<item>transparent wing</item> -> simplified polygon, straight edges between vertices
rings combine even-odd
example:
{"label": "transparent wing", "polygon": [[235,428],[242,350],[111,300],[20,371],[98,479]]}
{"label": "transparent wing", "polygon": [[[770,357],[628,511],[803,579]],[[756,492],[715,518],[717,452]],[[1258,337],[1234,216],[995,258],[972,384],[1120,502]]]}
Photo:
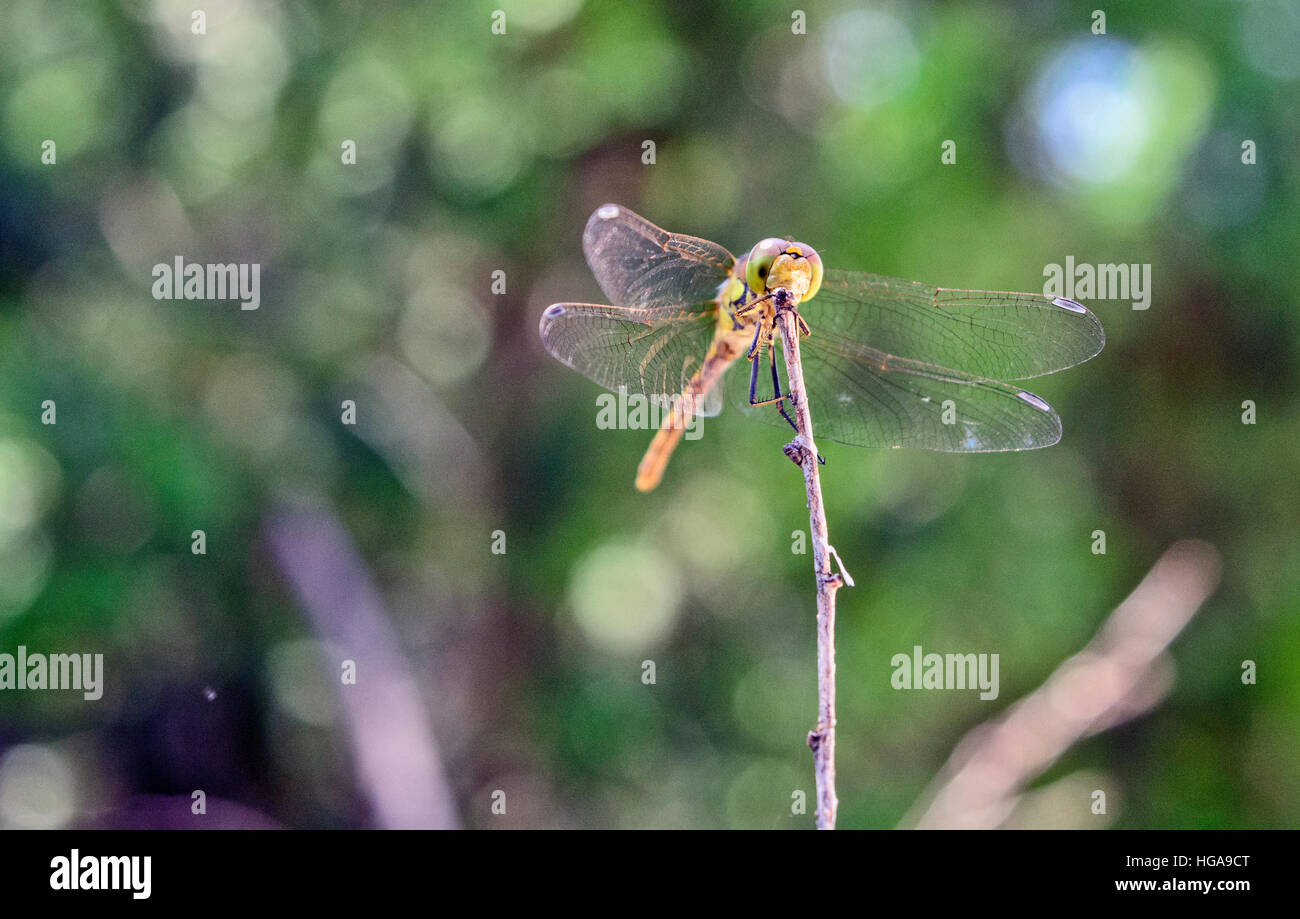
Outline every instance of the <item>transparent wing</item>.
{"label": "transparent wing", "polygon": [[[555,303],[544,312],[540,324],[541,339],[549,352],[560,361],[609,390],[624,389],[630,394],[667,399],[682,393],[707,356],[717,322],[716,304],[710,301],[688,306],[632,308],[580,303]],[[696,405],[695,414],[706,417],[716,415],[721,409],[721,399],[707,398]]]}
{"label": "transparent wing", "polygon": [[1097,355],[1104,345],[1104,332],[1097,317],[1077,302],[1034,294],[937,288],[911,281],[858,272],[826,270],[821,290],[799,310],[813,330],[813,339],[824,332],[870,346],[882,352],[992,380],[1022,380],[1065,369]]}
{"label": "transparent wing", "polygon": [[736,260],[724,247],[699,238],[666,232],[638,215],[618,205],[606,204],[596,210],[588,222],[582,239],[586,258],[601,288],[612,303],[629,308],[675,307],[714,299]]}
{"label": "transparent wing", "polygon": [[[1042,399],[1013,385],[906,358],[897,357],[815,327],[813,335],[800,342],[804,374],[810,396],[814,439],[868,447],[908,447],[944,452],[991,452],[1033,449],[1054,445],[1061,437],[1061,422],[1055,411]],[[749,415],[779,426],[787,426],[774,406],[748,406],[749,367],[739,360],[726,385],[730,400]],[[764,359],[759,390],[762,398],[770,397],[770,375]],[[784,389],[785,385],[784,358],[777,354]]]}

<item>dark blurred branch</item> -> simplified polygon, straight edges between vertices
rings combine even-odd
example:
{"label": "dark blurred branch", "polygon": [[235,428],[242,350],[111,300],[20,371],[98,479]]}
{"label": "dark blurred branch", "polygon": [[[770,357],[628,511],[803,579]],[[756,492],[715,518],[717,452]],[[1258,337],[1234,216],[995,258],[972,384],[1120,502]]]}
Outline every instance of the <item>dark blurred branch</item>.
{"label": "dark blurred branch", "polygon": [[835,734],[836,720],[835,647],[834,636],[836,591],[846,583],[847,576],[831,572],[831,557],[836,553],[829,543],[825,511],[819,476],[819,460],[813,437],[812,421],[803,378],[796,316],[792,310],[783,310],[776,315],[782,335],[790,402],[796,413],[797,437],[784,451],[803,470],[806,489],[817,591],[817,624],[818,718],[816,727],[807,738],[814,755],[817,800],[816,823],[818,829],[835,829],[838,804],[835,782]]}
{"label": "dark blurred branch", "polygon": [[1217,586],[1220,567],[1219,553],[1207,543],[1187,539],[1169,548],[1131,595],[1113,612],[1099,632],[1085,648],[1061,664],[1043,685],[1012,707],[1001,719],[977,726],[960,741],[943,770],[902,825],[920,828],[992,828],[1001,825],[1013,811],[1023,789],[1046,770],[1077,740],[1145,711],[1159,702],[1170,683],[1159,681],[1169,645]]}
{"label": "dark blurred branch", "polygon": [[[361,780],[379,826],[387,828],[457,828],[459,821],[434,738],[428,725],[417,682],[404,657],[364,563],[342,525],[328,509],[280,506],[267,515],[266,529],[275,558],[294,589],[318,636],[357,664],[357,683],[340,687],[346,721]],[[340,671],[340,660],[326,663],[337,675]]]}

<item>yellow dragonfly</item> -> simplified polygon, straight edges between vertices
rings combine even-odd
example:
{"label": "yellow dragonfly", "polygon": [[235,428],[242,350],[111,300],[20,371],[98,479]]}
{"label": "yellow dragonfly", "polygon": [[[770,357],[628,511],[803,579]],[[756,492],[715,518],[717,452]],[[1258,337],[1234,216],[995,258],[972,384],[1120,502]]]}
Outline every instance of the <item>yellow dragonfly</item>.
{"label": "yellow dragonfly", "polygon": [[[620,205],[606,204],[593,213],[582,236],[585,255],[600,287],[613,305],[557,302],[543,311],[540,336],[551,355],[607,389],[642,395],[670,407],[638,469],[635,486],[644,491],[658,486],[672,453],[693,417],[716,415],[725,400],[757,418],[791,426],[774,351],[776,316],[794,309],[800,333],[809,337],[800,350],[816,438],[867,447],[908,447],[947,452],[992,452],[1042,448],[1060,441],[1061,418],[1044,400],[1010,382],[1052,373],[1086,361],[1101,351],[1105,335],[1098,317],[1076,301],[1037,294],[950,289],[860,272],[826,269],[811,246],[784,238],[764,238],[739,260],[716,242],[667,232]],[[766,353],[772,392],[759,395],[759,369]],[[748,376],[724,372],[743,355],[751,364]]]}

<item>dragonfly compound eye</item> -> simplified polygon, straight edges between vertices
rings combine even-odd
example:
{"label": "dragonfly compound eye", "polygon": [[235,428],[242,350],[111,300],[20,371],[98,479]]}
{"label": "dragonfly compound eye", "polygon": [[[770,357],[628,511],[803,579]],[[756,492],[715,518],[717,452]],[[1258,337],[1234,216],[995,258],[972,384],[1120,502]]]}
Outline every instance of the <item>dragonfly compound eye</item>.
{"label": "dragonfly compound eye", "polygon": [[761,295],[767,293],[767,278],[774,262],[788,244],[786,240],[775,238],[767,238],[755,245],[749,254],[746,269],[746,282],[754,293]]}
{"label": "dragonfly compound eye", "polygon": [[804,243],[792,242],[786,247],[785,252],[806,259],[812,271],[808,292],[803,297],[804,301],[811,299],[818,291],[822,282],[824,271],[822,260],[816,250]]}

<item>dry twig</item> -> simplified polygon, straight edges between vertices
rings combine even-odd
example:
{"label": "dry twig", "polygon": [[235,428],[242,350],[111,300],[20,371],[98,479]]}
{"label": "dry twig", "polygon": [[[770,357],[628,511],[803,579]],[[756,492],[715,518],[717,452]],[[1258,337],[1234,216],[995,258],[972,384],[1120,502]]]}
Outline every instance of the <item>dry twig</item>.
{"label": "dry twig", "polygon": [[[825,510],[820,483],[818,455],[813,437],[813,426],[804,384],[796,320],[793,310],[783,310],[776,316],[781,333],[788,380],[789,400],[794,409],[798,433],[794,442],[785,446],[785,454],[803,470],[806,488],[817,590],[818,717],[816,726],[807,738],[814,755],[816,786],[816,824],[818,829],[834,829],[838,804],[835,783],[835,602],[837,589],[852,583],[829,542]],[[832,556],[841,573],[832,572]]]}

